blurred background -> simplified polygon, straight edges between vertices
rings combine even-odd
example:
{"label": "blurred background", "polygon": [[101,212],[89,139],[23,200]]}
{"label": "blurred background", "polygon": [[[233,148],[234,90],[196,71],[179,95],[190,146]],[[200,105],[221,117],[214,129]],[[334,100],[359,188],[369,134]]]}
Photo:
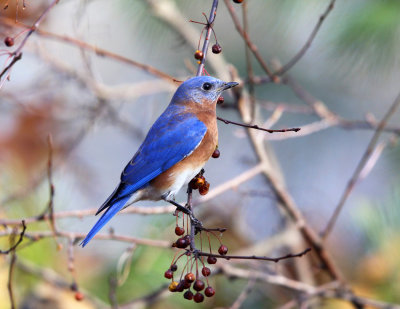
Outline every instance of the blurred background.
{"label": "blurred background", "polygon": [[[98,208],[118,183],[121,171],[140,145],[148,129],[165,108],[177,86],[138,68],[44,34],[33,33],[23,50],[23,58],[12,69],[10,78],[0,90],[0,218],[7,220],[35,217],[45,210],[49,201],[49,186],[46,171],[49,155],[47,137],[51,133],[53,145],[54,212],[60,212]],[[400,2],[395,0],[336,1],[306,55],[287,73],[332,112],[347,120],[380,121],[399,93],[400,67]],[[85,249],[74,245],[74,271],[69,270],[68,237],[46,238],[36,241],[24,240],[17,252],[18,260],[14,274],[14,292],[18,308],[93,308],[109,306],[113,279],[118,280],[115,297],[120,304],[129,303],[163,287],[167,282],[163,275],[170,265],[174,252],[168,248],[145,246],[110,240],[93,240]],[[75,39],[156,68],[180,80],[193,76],[197,65],[193,56],[203,27],[188,20],[203,21],[202,11],[208,15],[212,1],[174,0],[61,0],[47,15],[38,29]],[[315,132],[289,136],[264,133],[268,149],[276,161],[274,167],[311,226],[318,232],[325,227],[373,134],[373,129],[346,128],[340,125],[321,125],[321,119],[286,85],[269,83],[255,86],[255,97],[261,126],[276,110],[277,106],[285,107],[273,128],[316,126]],[[388,302],[400,303],[400,172],[400,153],[397,141],[400,130],[383,133],[380,141],[382,149],[378,151],[350,196],[327,242],[327,246],[352,287],[359,295]],[[287,226],[265,176],[260,174],[200,205],[196,211],[206,226],[228,227],[222,238],[230,250],[246,254],[277,255],[298,250],[297,238],[285,240],[285,246],[275,245]],[[245,0],[247,4],[250,36],[267,62],[285,64],[304,45],[330,1],[298,1]],[[256,166],[259,162],[245,129],[219,122],[220,159],[210,159],[205,168],[211,190]],[[245,44],[236,30],[224,2],[220,1],[214,29],[223,51],[218,56],[209,52],[206,68],[209,74],[226,80],[230,79],[228,64],[234,67],[243,81],[247,78]],[[116,234],[174,242],[175,217],[170,214],[154,215],[122,214],[115,217],[103,231],[107,233],[111,227]],[[150,303],[133,302],[128,307],[170,308],[191,307],[203,308],[229,307],[248,283],[244,280],[215,275],[210,280],[218,293],[200,305],[185,301],[181,294],[165,293]],[[243,304],[242,308],[275,308],[292,300],[292,292],[257,282]],[[56,220],[57,230],[86,234],[97,219],[92,215],[61,218]],[[44,1],[26,1],[26,9],[19,0],[18,20],[30,26],[51,1]],[[10,26],[4,20],[15,20],[17,1],[10,0],[8,9],[1,10],[0,37],[17,36],[23,28]],[[0,261],[0,308],[10,308],[7,290],[9,257],[2,255]],[[225,103],[216,111],[220,117],[241,122],[232,94],[225,94]],[[270,271],[290,275],[291,260],[277,264],[259,263],[258,267]],[[348,303],[324,299],[317,308],[352,308]],[[28,232],[52,231],[47,221],[28,224]],[[75,281],[86,299],[78,303],[68,286]],[[9,247],[9,226],[0,228],[2,249]],[[388,127],[400,128],[400,112],[391,117]],[[253,58],[254,75],[266,75]],[[1,43],[1,64],[7,60],[3,50],[13,50]],[[141,206],[158,206],[166,203],[141,202]],[[238,16],[242,14],[242,5],[233,4]],[[183,190],[176,200],[185,201]],[[14,40],[17,47],[24,34]]]}

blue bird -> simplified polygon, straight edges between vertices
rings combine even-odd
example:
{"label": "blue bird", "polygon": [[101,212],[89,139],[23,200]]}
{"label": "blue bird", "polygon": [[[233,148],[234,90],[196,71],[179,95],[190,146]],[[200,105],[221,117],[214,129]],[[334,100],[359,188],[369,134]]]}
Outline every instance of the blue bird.
{"label": "blue bird", "polygon": [[176,91],[169,105],[152,126],[141,146],[122,172],[120,184],[98,210],[96,215],[105,211],[81,243],[83,248],[114,215],[124,208],[129,199],[134,202],[142,200],[173,200],[176,193],[196,175],[197,175],[213,153],[218,143],[218,130],[216,120],[216,102],[223,91],[239,84],[235,82],[224,82],[213,77],[201,76],[192,78],[182,83]]}

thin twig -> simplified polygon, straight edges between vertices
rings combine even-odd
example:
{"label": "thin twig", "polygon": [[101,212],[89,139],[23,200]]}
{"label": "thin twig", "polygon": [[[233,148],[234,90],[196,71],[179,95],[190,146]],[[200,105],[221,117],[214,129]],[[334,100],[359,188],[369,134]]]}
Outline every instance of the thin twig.
{"label": "thin twig", "polygon": [[287,132],[297,132],[301,130],[301,128],[297,128],[279,129],[268,129],[260,127],[257,125],[250,125],[236,122],[224,119],[225,118],[218,117],[216,118],[226,124],[233,124],[239,126],[258,130],[265,131],[269,133],[273,133],[282,132],[280,133]]}
{"label": "thin twig", "polygon": [[9,254],[11,252],[15,251],[15,250],[22,241],[24,237],[26,229],[26,227],[25,220],[21,220],[23,221],[19,221],[22,225],[22,231],[20,232],[18,241],[7,250],[0,250],[0,254]]}
{"label": "thin twig", "polygon": [[301,257],[311,251],[311,248],[308,248],[297,254],[287,254],[287,255],[275,258],[268,257],[264,256],[257,256],[253,255],[249,256],[235,255],[219,255],[210,253],[202,252],[198,252],[199,257],[200,256],[210,256],[214,257],[228,260],[233,259],[254,260],[258,260],[271,261],[276,263],[282,260],[294,258],[299,257]]}
{"label": "thin twig", "polygon": [[208,48],[212,30],[212,27],[216,16],[216,12],[218,5],[219,0],[213,0],[213,2],[210,13],[207,26],[206,27],[206,35],[204,41],[202,50],[203,56],[198,67],[197,71],[196,76],[200,76],[203,74],[204,66],[206,59]]}
{"label": "thin twig", "polygon": [[227,7],[232,19],[236,29],[245,41],[247,45],[261,66],[262,68],[271,79],[273,76],[273,74],[264,60],[260,54],[257,47],[251,40],[248,34],[244,31],[236,14],[232,4],[231,4],[230,0],[224,0],[225,4]]}
{"label": "thin twig", "polygon": [[329,220],[326,227],[322,233],[322,238],[325,240],[332,230],[342,209],[344,205],[354,188],[364,167],[369,160],[370,156],[372,155],[385,126],[396,111],[400,104],[400,94],[399,94],[386,113],[380,122],[373,136],[368,145],[366,150],[358,164],[342,195],[337,206],[336,206],[333,214]]}
{"label": "thin twig", "polygon": [[272,74],[274,75],[282,75],[292,68],[305,54],[311,45],[323,23],[326,18],[332,10],[334,6],[336,0],[331,0],[329,4],[324,13],[320,16],[318,21],[310,35],[308,39],[304,45],[298,52],[295,56],[279,69]]}

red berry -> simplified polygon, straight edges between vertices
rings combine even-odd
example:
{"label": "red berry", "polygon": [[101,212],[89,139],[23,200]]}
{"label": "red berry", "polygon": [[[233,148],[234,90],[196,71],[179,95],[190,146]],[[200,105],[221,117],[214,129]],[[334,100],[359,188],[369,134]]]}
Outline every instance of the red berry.
{"label": "red berry", "polygon": [[217,149],[219,148],[215,149],[212,155],[213,158],[219,158],[220,154],[220,151]]}
{"label": "red berry", "polygon": [[10,37],[6,37],[4,41],[5,45],[8,47],[10,47],[14,45],[14,38]]}
{"label": "red berry", "polygon": [[222,47],[217,43],[215,43],[212,47],[212,51],[214,54],[218,54],[221,53],[222,49]]}
{"label": "red berry", "polygon": [[244,1],[242,0],[233,0],[233,2],[238,3],[242,3]]}
{"label": "red berry", "polygon": [[185,278],[186,281],[190,282],[194,282],[195,280],[195,276],[194,274],[190,272],[191,273],[187,273],[184,278]]}
{"label": "red berry", "polygon": [[184,294],[184,298],[188,300],[192,300],[193,298],[193,293],[190,291],[186,291]]}
{"label": "red berry", "polygon": [[207,277],[208,276],[211,274],[211,270],[207,267],[203,267],[202,270],[202,272],[203,276]]}
{"label": "red berry", "polygon": [[176,246],[179,248],[185,248],[189,245],[188,244],[185,238],[181,237],[183,238],[179,238],[176,242]]}
{"label": "red berry", "polygon": [[200,60],[202,60],[204,55],[203,56],[203,52],[199,50],[196,50],[195,54],[194,55],[195,59]]}
{"label": "red berry", "polygon": [[204,295],[200,293],[196,293],[194,296],[194,298],[193,298],[196,303],[199,303],[204,301]]}
{"label": "red berry", "polygon": [[171,269],[169,269],[164,273],[164,277],[168,279],[172,279],[173,275],[173,273]]}
{"label": "red berry", "polygon": [[78,291],[75,293],[75,299],[78,301],[82,301],[84,298],[84,294]]}
{"label": "red berry", "polygon": [[216,264],[217,262],[217,258],[212,256],[208,256],[207,261],[209,264]]}
{"label": "red berry", "polygon": [[226,255],[228,251],[228,249],[225,245],[221,245],[218,250],[219,254],[222,255]]}
{"label": "red berry", "polygon": [[175,234],[178,236],[180,236],[184,234],[185,232],[184,228],[177,226],[176,226],[175,230]]}
{"label": "red berry", "polygon": [[170,268],[171,271],[175,272],[178,268],[176,264],[172,264]]}
{"label": "red berry", "polygon": [[199,187],[196,182],[196,178],[195,178],[191,180],[189,184],[191,188],[191,189],[196,190],[199,188]]}
{"label": "red berry", "polygon": [[209,190],[210,184],[206,181],[203,186],[202,185],[199,189],[199,193],[202,195],[206,195],[207,194]]}
{"label": "red berry", "polygon": [[204,185],[206,183],[205,178],[204,176],[200,176],[196,178],[196,183],[198,187],[200,187]]}
{"label": "red berry", "polygon": [[225,97],[221,96],[217,99],[217,104],[221,105],[222,104],[224,103],[224,98]]}
{"label": "red berry", "polygon": [[207,297],[211,297],[214,296],[215,292],[215,290],[210,286],[206,288],[204,292],[204,293]]}
{"label": "red berry", "polygon": [[204,289],[205,285],[205,283],[201,280],[196,280],[193,285],[193,289],[197,291],[200,291]]}

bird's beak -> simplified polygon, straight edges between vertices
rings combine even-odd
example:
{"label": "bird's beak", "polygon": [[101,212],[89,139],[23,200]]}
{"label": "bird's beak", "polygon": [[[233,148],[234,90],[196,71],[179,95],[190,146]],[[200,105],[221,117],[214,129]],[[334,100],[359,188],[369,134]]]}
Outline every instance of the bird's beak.
{"label": "bird's beak", "polygon": [[225,83],[222,88],[223,92],[224,91],[228,89],[232,88],[238,85],[238,83],[236,82],[227,82],[229,83]]}

